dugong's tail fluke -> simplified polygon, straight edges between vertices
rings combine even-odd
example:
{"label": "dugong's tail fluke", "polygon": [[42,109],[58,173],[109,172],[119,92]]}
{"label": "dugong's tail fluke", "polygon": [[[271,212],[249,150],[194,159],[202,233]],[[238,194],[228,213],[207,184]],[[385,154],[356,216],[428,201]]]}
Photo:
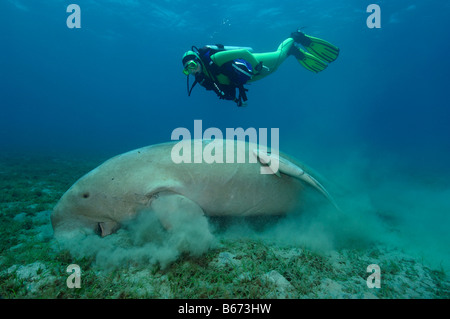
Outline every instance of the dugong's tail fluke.
{"label": "dugong's tail fluke", "polygon": [[282,157],[277,154],[272,153],[268,153],[261,150],[254,149],[253,152],[260,162],[265,165],[269,165],[269,169],[275,167],[277,171],[272,170],[275,175],[280,176],[279,172],[299,179],[305,182],[317,190],[326,197],[337,210],[341,211],[334,200],[329,193],[317,180],[307,173],[301,168],[290,161]]}

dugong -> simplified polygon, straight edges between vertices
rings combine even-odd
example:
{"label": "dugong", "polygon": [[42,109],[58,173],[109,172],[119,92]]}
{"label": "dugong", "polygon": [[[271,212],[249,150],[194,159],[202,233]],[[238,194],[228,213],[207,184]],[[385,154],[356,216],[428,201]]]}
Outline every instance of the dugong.
{"label": "dugong", "polygon": [[[103,237],[115,232],[125,222],[136,217],[141,212],[154,212],[165,229],[171,228],[169,216],[173,214],[184,214],[214,216],[247,216],[284,214],[294,210],[301,204],[305,187],[311,186],[331,201],[331,197],[322,185],[306,171],[303,165],[283,154],[272,154],[259,145],[242,141],[213,139],[215,140],[185,140],[153,145],[141,148],[113,157],[78,180],[61,198],[54,208],[51,219],[55,235],[61,232],[84,228],[94,231]],[[214,156],[214,162],[204,154]],[[180,162],[180,156],[186,160]],[[263,168],[272,170],[263,172]]]}

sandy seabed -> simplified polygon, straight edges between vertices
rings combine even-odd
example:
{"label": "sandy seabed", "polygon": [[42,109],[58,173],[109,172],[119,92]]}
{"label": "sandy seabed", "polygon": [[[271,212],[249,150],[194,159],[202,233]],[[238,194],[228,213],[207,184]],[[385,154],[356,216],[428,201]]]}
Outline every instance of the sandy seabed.
{"label": "sandy seabed", "polygon": [[[123,258],[100,258],[100,254],[75,254],[67,247],[54,240],[50,219],[51,209],[66,190],[80,177],[106,159],[97,158],[87,159],[52,156],[29,156],[11,154],[0,157],[1,194],[0,205],[1,240],[0,245],[0,294],[2,298],[408,298],[450,298],[450,283],[445,263],[429,263],[425,257],[384,241],[367,241],[358,245],[345,243],[337,246],[329,245],[314,245],[314,237],[290,241],[271,237],[280,233],[273,224],[283,225],[286,221],[274,219],[262,224],[246,220],[244,225],[231,221],[210,220],[215,236],[215,245],[205,253],[198,255],[186,251],[174,256],[166,264],[139,255]],[[67,266],[77,264],[81,270],[79,289],[68,289],[67,280],[71,274],[67,272]],[[366,268],[374,263],[380,267],[380,288],[369,288],[367,282],[373,282]],[[320,234],[316,241],[321,241],[328,231],[326,226],[317,231],[310,227],[308,232]],[[128,245],[126,229],[111,239],[122,237],[121,245]],[[396,225],[391,223],[386,232],[397,235]],[[109,246],[108,254],[114,254],[114,250]]]}

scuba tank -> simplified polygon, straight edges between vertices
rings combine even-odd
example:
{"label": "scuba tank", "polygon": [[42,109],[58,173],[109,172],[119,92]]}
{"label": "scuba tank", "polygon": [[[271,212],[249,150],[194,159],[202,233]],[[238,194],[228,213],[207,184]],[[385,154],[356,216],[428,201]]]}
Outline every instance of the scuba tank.
{"label": "scuba tank", "polygon": [[248,50],[249,52],[253,52],[253,48],[249,47],[232,46],[214,45],[206,45],[205,47],[215,50],[221,51],[222,50],[228,51],[231,50]]}

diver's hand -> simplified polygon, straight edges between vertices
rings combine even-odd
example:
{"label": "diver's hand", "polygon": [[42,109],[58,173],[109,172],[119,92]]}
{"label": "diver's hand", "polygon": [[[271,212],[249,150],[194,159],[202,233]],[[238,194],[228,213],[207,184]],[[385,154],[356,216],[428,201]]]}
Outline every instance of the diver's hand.
{"label": "diver's hand", "polygon": [[246,107],[248,105],[247,102],[244,102],[240,100],[236,101],[238,107]]}

